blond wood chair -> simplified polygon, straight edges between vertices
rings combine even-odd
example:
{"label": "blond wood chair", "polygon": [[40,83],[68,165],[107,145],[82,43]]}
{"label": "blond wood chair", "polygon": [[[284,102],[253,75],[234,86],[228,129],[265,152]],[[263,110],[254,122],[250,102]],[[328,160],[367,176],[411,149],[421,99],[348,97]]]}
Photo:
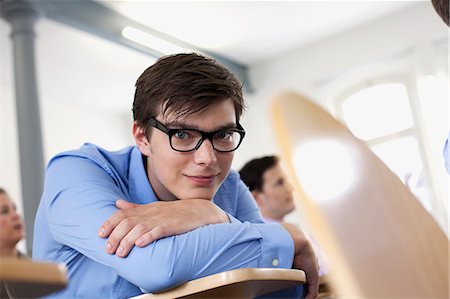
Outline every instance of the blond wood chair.
{"label": "blond wood chair", "polygon": [[132,298],[135,299],[152,299],[185,298],[239,298],[248,299],[284,289],[304,284],[306,280],[304,272],[300,270],[286,269],[258,268],[243,268],[241,269],[231,270],[190,281],[180,286],[165,291],[160,293],[145,294]]}
{"label": "blond wood chair", "polygon": [[[273,117],[279,142],[299,196],[299,203],[304,210],[314,233],[331,264],[331,282],[339,295],[344,298],[449,298],[449,240],[434,220],[397,176],[392,173],[363,143],[352,135],[350,131],[321,108],[301,95],[288,92],[275,96],[273,103]],[[333,161],[337,161],[345,169],[332,169]],[[313,188],[318,181],[322,190]],[[334,186],[335,182],[341,182],[343,186]],[[334,160],[328,160],[335,155]],[[309,163],[315,166],[311,169]],[[324,145],[328,150],[324,152]]]}
{"label": "blond wood chair", "polygon": [[3,298],[37,298],[62,289],[67,285],[67,277],[66,268],[64,264],[42,263],[33,262],[29,260],[5,258],[0,258],[0,297]]}

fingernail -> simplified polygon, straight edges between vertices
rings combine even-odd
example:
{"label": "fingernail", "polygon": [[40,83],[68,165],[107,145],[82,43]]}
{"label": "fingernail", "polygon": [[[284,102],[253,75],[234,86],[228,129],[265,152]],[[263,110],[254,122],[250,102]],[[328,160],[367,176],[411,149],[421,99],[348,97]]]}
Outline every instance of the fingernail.
{"label": "fingernail", "polygon": [[107,249],[107,253],[111,253],[112,247],[110,243],[107,243],[106,245]]}
{"label": "fingernail", "polygon": [[124,249],[122,248],[124,247],[120,246],[117,251],[117,254],[120,256],[124,255],[123,254]]}
{"label": "fingernail", "polygon": [[98,231],[98,235],[102,237],[102,235],[103,237],[105,232],[104,228],[101,227]]}

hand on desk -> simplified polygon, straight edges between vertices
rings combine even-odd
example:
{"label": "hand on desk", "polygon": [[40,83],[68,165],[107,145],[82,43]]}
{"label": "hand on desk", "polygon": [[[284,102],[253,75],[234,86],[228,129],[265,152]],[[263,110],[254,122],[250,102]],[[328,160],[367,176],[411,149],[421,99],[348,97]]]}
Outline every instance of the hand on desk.
{"label": "hand on desk", "polygon": [[119,210],[111,216],[104,222],[99,230],[99,236],[103,238],[108,238],[106,251],[111,254],[115,253],[121,257],[126,257],[134,246],[144,247],[156,240],[166,237],[182,234],[208,224],[229,222],[229,218],[225,212],[208,200],[202,199],[187,199],[189,200],[165,201],[160,201],[143,205],[131,203],[121,200],[116,200],[116,206]]}
{"label": "hand on desk", "polygon": [[305,299],[311,299],[316,298],[318,294],[319,284],[319,271],[318,260],[316,256],[312,245],[303,232],[294,225],[289,223],[281,223],[282,226],[288,231],[291,236],[293,240],[295,249],[294,254],[293,268],[302,270],[305,272],[307,281],[306,280],[307,293]]}

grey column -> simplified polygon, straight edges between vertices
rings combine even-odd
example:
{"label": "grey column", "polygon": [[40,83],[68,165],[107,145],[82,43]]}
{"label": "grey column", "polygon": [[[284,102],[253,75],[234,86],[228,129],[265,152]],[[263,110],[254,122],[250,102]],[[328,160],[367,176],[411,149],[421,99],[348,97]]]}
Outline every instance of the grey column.
{"label": "grey column", "polygon": [[34,24],[39,16],[39,12],[30,2],[22,1],[2,1],[1,6],[2,17],[10,23],[12,29],[11,36],[13,48],[15,81],[15,88],[19,145],[22,195],[27,237],[27,243],[28,253],[31,253],[32,247],[34,222],[36,210],[39,203],[43,188],[44,174],[44,163],[43,146],[41,130],[40,114],[35,67]]}

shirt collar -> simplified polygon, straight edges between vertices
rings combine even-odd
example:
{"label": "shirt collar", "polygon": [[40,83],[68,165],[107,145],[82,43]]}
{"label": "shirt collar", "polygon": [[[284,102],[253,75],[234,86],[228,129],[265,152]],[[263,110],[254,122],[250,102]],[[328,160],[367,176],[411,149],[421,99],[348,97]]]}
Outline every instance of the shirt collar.
{"label": "shirt collar", "polygon": [[129,181],[129,192],[131,201],[140,204],[146,204],[152,202],[157,201],[155,194],[148,180],[148,177],[144,165],[144,161],[141,153],[138,147],[134,146],[131,153],[129,168],[129,175],[128,173]]}

